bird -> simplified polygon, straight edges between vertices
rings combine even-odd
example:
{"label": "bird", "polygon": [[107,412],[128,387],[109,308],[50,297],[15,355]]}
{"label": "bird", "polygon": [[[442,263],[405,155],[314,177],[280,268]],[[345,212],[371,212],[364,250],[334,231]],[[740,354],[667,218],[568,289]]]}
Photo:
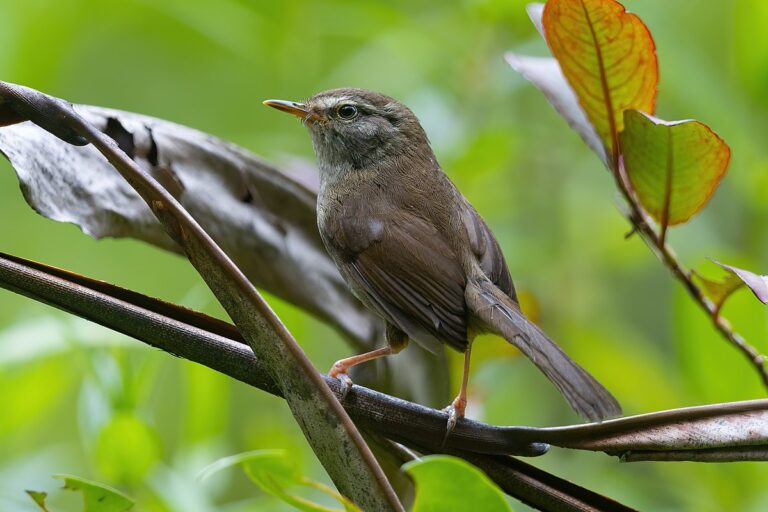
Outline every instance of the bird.
{"label": "bird", "polygon": [[352,293],[385,322],[386,347],[339,360],[330,368],[329,375],[342,381],[348,389],[353,384],[348,374],[351,366],[400,352],[412,341],[435,353],[443,344],[464,354],[463,375],[458,395],[447,408],[446,438],[465,414],[472,342],[478,334],[489,333],[499,335],[530,359],[557,388],[569,404],[582,417],[594,423],[621,414],[621,406],[608,390],[572,359],[536,325],[522,313],[506,261],[497,240],[485,221],[441,169],[420,121],[406,105],[384,94],[360,88],[338,88],[320,92],[303,101],[265,100],[263,104],[299,118],[310,134],[318,166],[320,183],[317,201],[317,222],[322,241]]}

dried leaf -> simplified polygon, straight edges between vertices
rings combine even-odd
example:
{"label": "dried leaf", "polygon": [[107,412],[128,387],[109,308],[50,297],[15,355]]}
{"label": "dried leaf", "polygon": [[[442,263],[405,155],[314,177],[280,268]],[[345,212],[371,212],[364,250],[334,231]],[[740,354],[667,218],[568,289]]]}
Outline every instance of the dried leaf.
{"label": "dried leaf", "polygon": [[697,121],[685,121],[667,122],[635,110],[625,112],[625,129],[620,136],[625,169],[639,200],[643,206],[660,224],[663,234],[668,226],[686,222],[706,205],[725,174],[730,157],[730,150],[727,144],[705,124]]}
{"label": "dried leaf", "polygon": [[626,12],[624,6],[613,0],[550,0],[545,6],[543,13],[543,24],[546,40],[586,114],[602,140],[613,165],[617,163],[619,154],[618,135],[623,129],[623,112],[631,108],[650,113],[654,112],[658,78],[658,67],[653,40],[647,28],[637,16]]}
{"label": "dried leaf", "polygon": [[764,304],[768,304],[768,275],[759,275],[749,271],[715,261],[715,263],[732,273],[744,282],[751,290],[758,299]]}
{"label": "dried leaf", "polygon": [[[335,326],[360,346],[368,346],[375,337],[380,323],[351,295],[333,263],[327,255],[317,232],[315,213],[315,194],[251,153],[201,132],[169,122],[141,115],[79,105],[76,110],[89,121],[116,140],[123,150],[170,191],[232,258],[254,284],[312,313]],[[58,221],[74,223],[92,237],[131,237],[180,253],[180,248],[168,237],[143,200],[92,146],[75,147],[63,142],[31,123],[23,123],[0,129],[0,149],[13,164],[27,202],[42,215]]]}

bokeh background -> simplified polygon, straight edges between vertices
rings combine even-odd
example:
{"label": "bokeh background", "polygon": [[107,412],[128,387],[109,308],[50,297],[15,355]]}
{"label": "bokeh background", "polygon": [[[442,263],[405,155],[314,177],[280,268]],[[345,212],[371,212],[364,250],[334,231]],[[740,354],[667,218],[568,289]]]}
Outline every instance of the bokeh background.
{"label": "bokeh background", "polygon": [[[628,414],[766,395],[746,360],[714,333],[707,320],[638,238],[623,239],[629,227],[617,211],[612,181],[599,162],[537,92],[502,61],[507,50],[543,55],[545,48],[526,17],[523,0],[399,1],[124,0],[120,2],[88,0],[0,0],[0,79],[34,87],[72,101],[131,110],[186,124],[228,139],[279,163],[297,156],[313,158],[307,135],[297,122],[260,105],[265,98],[300,99],[327,87],[356,86],[379,90],[405,101],[421,118],[444,168],[494,228],[529,310],[536,310],[543,327],[617,395]],[[326,480],[283,402],[212,372],[6,291],[0,291],[0,511],[34,511],[23,489],[53,490],[52,473],[71,473],[116,485],[142,503],[141,510],[199,511],[286,510],[233,469],[200,483],[194,478],[204,466],[222,456],[260,448],[288,448],[302,463],[305,474]],[[731,169],[708,209],[689,224],[673,230],[670,238],[684,261],[710,275],[720,275],[707,255],[765,273],[768,269],[768,95],[768,4],[762,0],[632,0],[625,3],[649,25],[657,44],[661,73],[658,115],[667,119],[697,118],[711,125],[733,148]],[[23,201],[12,169],[4,159],[0,164],[0,250],[59,266],[219,315],[221,311],[186,260],[131,240],[91,240],[75,227],[39,218]],[[768,510],[767,466],[763,464],[621,463],[602,455],[555,450],[533,464],[643,510]],[[577,420],[535,370],[499,340],[487,340],[473,368],[470,416],[498,424],[556,425]],[[350,351],[333,331],[285,303],[270,301],[321,370]],[[725,314],[762,352],[768,352],[768,312],[747,292],[741,291],[727,303]],[[53,505],[76,511],[79,498],[58,495]]]}

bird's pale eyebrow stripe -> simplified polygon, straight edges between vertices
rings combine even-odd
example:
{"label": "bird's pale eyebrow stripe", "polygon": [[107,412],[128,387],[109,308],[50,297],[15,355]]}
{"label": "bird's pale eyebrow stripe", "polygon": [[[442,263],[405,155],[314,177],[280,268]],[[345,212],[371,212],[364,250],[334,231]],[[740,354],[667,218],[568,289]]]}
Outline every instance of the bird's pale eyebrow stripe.
{"label": "bird's pale eyebrow stripe", "polygon": [[377,110],[372,104],[355,99],[354,97],[345,95],[346,96],[334,96],[322,98],[318,101],[318,106],[324,109],[331,108],[346,102],[350,102],[364,109],[371,111]]}

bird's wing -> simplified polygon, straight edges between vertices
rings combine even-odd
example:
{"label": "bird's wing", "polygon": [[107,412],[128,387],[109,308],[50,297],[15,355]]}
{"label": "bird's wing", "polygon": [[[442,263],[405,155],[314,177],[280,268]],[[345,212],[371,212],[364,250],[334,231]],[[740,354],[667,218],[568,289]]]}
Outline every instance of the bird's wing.
{"label": "bird's wing", "polygon": [[497,287],[514,301],[517,302],[517,297],[504,256],[495,237],[483,219],[469,203],[465,203],[462,212],[462,220],[466,229],[471,247],[483,272]]}
{"label": "bird's wing", "polygon": [[[433,352],[441,341],[459,350],[465,350],[467,345],[466,307],[464,297],[465,277],[458,256],[447,241],[430,222],[409,212],[401,211],[395,216],[389,216],[386,222],[379,224],[368,219],[364,224],[380,226],[375,237],[370,237],[370,243],[350,257],[346,264],[346,274],[366,296],[369,302],[383,316],[406,333],[412,339]],[[347,231],[359,232],[364,221],[360,219],[348,219]]]}

